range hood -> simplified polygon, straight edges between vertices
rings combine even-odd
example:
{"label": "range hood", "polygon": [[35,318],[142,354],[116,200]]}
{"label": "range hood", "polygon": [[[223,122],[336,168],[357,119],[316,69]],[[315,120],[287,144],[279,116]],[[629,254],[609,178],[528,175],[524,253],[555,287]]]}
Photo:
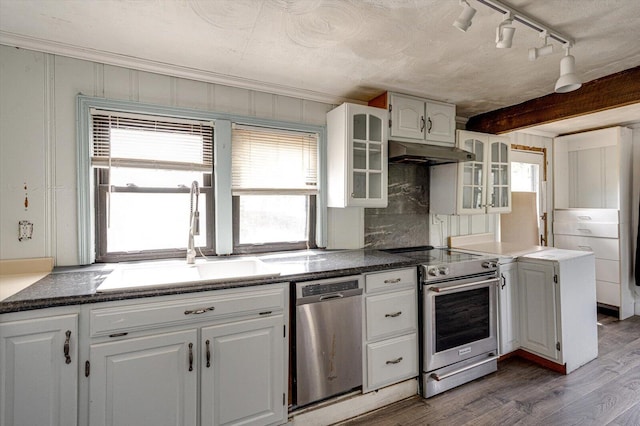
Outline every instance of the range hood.
{"label": "range hood", "polygon": [[455,147],[449,147],[417,143],[401,142],[389,140],[388,144],[389,156],[389,161],[395,163],[415,163],[429,165],[434,165],[469,161],[473,161],[477,158],[474,153]]}

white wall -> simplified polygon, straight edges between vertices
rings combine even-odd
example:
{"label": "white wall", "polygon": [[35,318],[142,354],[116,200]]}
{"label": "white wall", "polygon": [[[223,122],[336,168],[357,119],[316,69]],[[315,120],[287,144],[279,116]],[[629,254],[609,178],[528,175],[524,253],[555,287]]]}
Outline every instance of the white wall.
{"label": "white wall", "polygon": [[[318,125],[326,125],[326,113],[334,107],[328,104],[150,73],[0,45],[0,259],[54,257],[57,266],[78,264],[76,209],[76,94],[81,93],[85,95],[134,101]],[[30,220],[34,225],[33,239],[18,242],[18,220]],[[27,185],[28,209],[24,207],[25,181]]]}

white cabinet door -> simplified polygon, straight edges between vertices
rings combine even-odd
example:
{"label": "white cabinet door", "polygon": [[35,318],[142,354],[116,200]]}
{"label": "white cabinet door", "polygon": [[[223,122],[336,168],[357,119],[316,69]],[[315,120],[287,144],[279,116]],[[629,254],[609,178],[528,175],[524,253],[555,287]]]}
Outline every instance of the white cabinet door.
{"label": "white cabinet door", "polygon": [[[285,370],[286,358],[284,353],[287,342],[283,328],[284,320],[281,315],[202,328],[202,361],[201,398],[202,426],[225,425],[265,425],[286,422],[285,379]],[[207,367],[207,357],[210,363]]]}
{"label": "white cabinet door", "polygon": [[455,146],[455,105],[426,101],[426,115],[427,119],[426,128],[427,133],[425,137],[428,141],[439,142],[443,145]]}
{"label": "white cabinet door", "polygon": [[0,323],[0,426],[24,425],[53,426],[69,426],[77,424],[78,345],[77,343],[78,315],[67,315],[10,322]]}
{"label": "white cabinet door", "polygon": [[519,342],[520,312],[518,308],[519,296],[517,262],[500,265],[500,272],[501,278],[499,296],[499,343],[500,355],[507,354],[519,348]]}
{"label": "white cabinet door", "polygon": [[476,160],[464,162],[458,164],[457,210],[456,214],[478,214],[485,213],[486,209],[487,192],[487,171],[486,154],[489,149],[488,135],[478,133],[461,131],[459,134],[458,146],[464,150],[472,152],[476,154]]}
{"label": "white cabinet door", "polygon": [[518,262],[518,281],[520,294],[521,324],[521,330],[520,339],[522,348],[553,360],[559,360],[559,352],[556,346],[558,341],[557,322],[556,290],[554,280],[554,269],[552,261],[541,264],[522,262]]}
{"label": "white cabinet door", "polygon": [[90,406],[89,411],[91,426],[142,425],[190,426],[196,424],[198,369],[197,358],[198,350],[196,329],[164,333],[112,342],[91,345],[90,350],[91,369],[89,379]]}
{"label": "white cabinet door", "polygon": [[489,148],[485,155],[485,162],[488,172],[486,208],[487,213],[507,213],[511,211],[511,200],[510,177],[511,173],[510,160],[510,142],[509,137],[489,136]]}
{"label": "white cabinet door", "polygon": [[394,94],[390,94],[391,116],[391,125],[390,136],[395,137],[409,138],[421,140],[425,139],[426,122],[425,113],[425,100],[404,95]]}

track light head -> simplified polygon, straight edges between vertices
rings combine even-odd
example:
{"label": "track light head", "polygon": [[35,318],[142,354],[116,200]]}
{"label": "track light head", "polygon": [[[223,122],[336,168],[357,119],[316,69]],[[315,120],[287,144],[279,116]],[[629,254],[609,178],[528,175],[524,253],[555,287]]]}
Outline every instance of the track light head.
{"label": "track light head", "polygon": [[548,35],[546,30],[540,33],[540,38],[544,38],[544,45],[538,48],[529,48],[529,61],[535,61],[539,57],[545,56],[549,55],[553,53],[553,45],[548,42]]}
{"label": "track light head", "polygon": [[515,29],[512,24],[513,20],[512,14],[510,12],[505,15],[505,18],[499,25],[496,29],[496,48],[511,48]]}
{"label": "track light head", "polygon": [[579,89],[583,85],[581,81],[575,73],[575,59],[569,52],[570,46],[566,46],[566,55],[561,59],[560,66],[560,76],[555,85],[555,93],[567,93]]}
{"label": "track light head", "polygon": [[460,5],[463,6],[463,10],[460,14],[458,18],[454,21],[453,26],[457,28],[461,31],[466,32],[469,27],[472,25],[472,20],[477,10],[470,6],[466,0],[460,0]]}

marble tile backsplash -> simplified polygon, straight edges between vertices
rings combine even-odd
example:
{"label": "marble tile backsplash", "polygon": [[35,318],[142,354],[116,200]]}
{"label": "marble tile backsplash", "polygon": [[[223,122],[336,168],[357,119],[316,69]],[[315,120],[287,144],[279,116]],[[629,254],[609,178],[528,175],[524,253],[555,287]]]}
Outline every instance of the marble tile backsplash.
{"label": "marble tile backsplash", "polygon": [[395,164],[391,163],[388,170],[388,196],[389,200],[387,208],[365,209],[365,248],[389,248],[419,246],[429,244],[429,169],[426,165],[406,164]]}

